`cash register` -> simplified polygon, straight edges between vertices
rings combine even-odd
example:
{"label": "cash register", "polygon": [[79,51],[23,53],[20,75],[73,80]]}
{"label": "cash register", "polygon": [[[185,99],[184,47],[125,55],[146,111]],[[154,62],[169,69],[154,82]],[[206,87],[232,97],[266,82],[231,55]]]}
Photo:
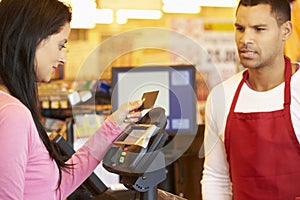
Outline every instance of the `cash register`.
{"label": "cash register", "polygon": [[103,162],[103,167],[110,172],[118,174],[120,177],[120,182],[130,190],[135,190],[139,196],[138,199],[147,200],[157,200],[157,185],[166,179],[166,174],[165,157],[161,150],[162,147],[167,143],[169,136],[165,130],[167,121],[164,108],[158,107],[152,109],[141,118],[137,123],[129,125],[115,141],[104,157]]}

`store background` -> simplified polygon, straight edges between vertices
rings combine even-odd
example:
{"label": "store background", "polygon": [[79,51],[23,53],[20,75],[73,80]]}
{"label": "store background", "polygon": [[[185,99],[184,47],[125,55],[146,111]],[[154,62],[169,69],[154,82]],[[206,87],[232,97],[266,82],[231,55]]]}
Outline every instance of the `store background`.
{"label": "store background", "polygon": [[[195,65],[201,65],[202,70],[197,72],[197,88],[198,108],[197,112],[199,125],[204,125],[204,111],[205,101],[210,89],[221,80],[211,73],[211,61],[218,70],[222,81],[241,70],[236,53],[234,39],[234,18],[236,1],[222,0],[220,2],[207,0],[175,0],[171,1],[153,0],[66,0],[72,4],[74,14],[71,34],[67,46],[67,62],[65,66],[61,66],[53,75],[53,81],[49,84],[44,83],[39,86],[41,103],[47,127],[51,130],[59,131],[67,137],[66,124],[67,119],[78,120],[74,124],[74,135],[72,139],[75,143],[74,148],[81,145],[87,136],[96,129],[110,112],[109,102],[104,101],[97,104],[98,116],[90,115],[88,104],[84,108],[84,114],[76,115],[72,111],[72,106],[68,100],[68,95],[76,91],[91,91],[99,87],[99,83],[110,86],[111,80],[111,67],[122,66],[165,65],[191,64],[179,56],[164,50],[146,48],[127,53],[117,58],[107,66],[101,66],[101,62],[97,59],[87,59],[97,46],[115,36],[131,30],[147,28],[161,28],[177,32],[194,40],[208,52],[209,59],[205,58],[202,62],[196,63],[201,56],[190,50],[191,57],[195,57]],[[175,183],[170,189],[173,193],[184,196],[190,199],[199,199],[201,195],[199,182],[201,178],[203,159],[197,156],[203,140],[203,130],[201,126],[198,134],[185,156],[178,160],[173,170],[175,175],[171,181]],[[291,57],[292,61],[300,61],[300,26],[296,22],[300,20],[299,11],[300,0],[293,1],[293,10],[292,19],[294,26],[294,32],[291,39],[287,42],[286,51],[287,55]],[[117,14],[120,9],[130,9],[143,10],[141,14],[145,15],[147,9],[159,11],[161,17],[157,19],[136,19],[128,17],[127,21],[123,19],[119,19]],[[196,3],[196,8],[192,7],[196,13],[185,14],[177,9],[177,13],[168,13],[163,11],[164,2],[168,2],[172,5],[176,5],[175,9],[189,8],[189,4]],[[114,51],[118,51],[123,46],[112,45],[110,50],[101,53],[101,58],[108,56]],[[124,45],[133,47],[144,41],[134,40],[128,40],[124,39]],[[84,63],[91,66],[84,73],[79,73]],[[106,176],[102,169],[97,173],[101,176]],[[101,10],[106,12],[105,16],[99,16]],[[189,51],[188,47],[180,46],[184,50]],[[103,71],[99,77],[99,70]],[[215,5],[206,5],[213,2]],[[108,13],[106,9],[112,9]],[[170,43],[170,50],[173,44]],[[106,93],[111,92],[107,89]],[[102,21],[107,18],[106,22]]]}

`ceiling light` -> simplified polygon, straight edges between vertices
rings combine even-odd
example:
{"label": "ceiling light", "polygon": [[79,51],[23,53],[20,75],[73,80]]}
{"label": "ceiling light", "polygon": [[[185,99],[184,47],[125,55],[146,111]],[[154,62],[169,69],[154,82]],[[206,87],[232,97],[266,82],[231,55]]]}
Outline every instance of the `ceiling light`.
{"label": "ceiling light", "polygon": [[72,20],[70,24],[71,26],[71,28],[78,29],[94,28],[95,24],[95,18],[96,4],[94,0],[83,0],[85,1],[79,0],[62,0],[60,1],[65,2],[70,3],[70,4],[72,8]]}
{"label": "ceiling light", "polygon": [[160,10],[144,10],[126,9],[120,9],[116,12],[117,16],[117,21],[119,24],[123,24],[127,22],[127,19],[153,19],[151,20],[160,19],[162,16],[162,14]]}
{"label": "ceiling light", "polygon": [[239,1],[235,0],[215,0],[211,1],[205,0],[198,0],[199,4],[199,5],[203,6],[214,7],[235,7],[237,6],[237,2]]}
{"label": "ceiling light", "polygon": [[113,10],[109,9],[96,9],[95,16],[96,14],[95,19],[95,23],[100,24],[109,24],[113,23],[114,19],[114,14]]}
{"label": "ceiling light", "polygon": [[183,13],[190,14],[195,14],[200,13],[201,9],[199,6],[182,5],[181,6],[175,5],[163,5],[163,12],[168,13],[180,13],[185,14]]}
{"label": "ceiling light", "polygon": [[199,1],[197,0],[163,0],[163,6],[162,8],[164,13],[179,13],[194,14],[199,13],[201,9],[200,6]]}

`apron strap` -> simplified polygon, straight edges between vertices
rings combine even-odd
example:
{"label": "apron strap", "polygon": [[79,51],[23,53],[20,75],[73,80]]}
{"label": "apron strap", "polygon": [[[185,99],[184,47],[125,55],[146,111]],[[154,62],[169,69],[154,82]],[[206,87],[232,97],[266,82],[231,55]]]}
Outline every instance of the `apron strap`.
{"label": "apron strap", "polygon": [[290,84],[292,73],[292,71],[291,62],[289,58],[285,56],[284,58],[285,60],[285,81],[284,98],[284,107],[289,106],[290,106],[291,102],[291,95],[290,88]]}
{"label": "apron strap", "polygon": [[228,113],[233,113],[236,105],[239,94],[242,87],[245,82],[248,78],[249,74],[248,70],[245,70],[243,73],[243,77],[238,86],[233,99],[230,109],[230,112]]}

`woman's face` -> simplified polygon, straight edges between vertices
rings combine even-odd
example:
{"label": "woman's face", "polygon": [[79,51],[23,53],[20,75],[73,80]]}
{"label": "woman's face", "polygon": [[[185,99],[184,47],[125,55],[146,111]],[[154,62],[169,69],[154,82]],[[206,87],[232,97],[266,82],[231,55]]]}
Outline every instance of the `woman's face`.
{"label": "woman's face", "polygon": [[37,77],[38,81],[45,82],[49,82],[51,77],[51,75],[60,64],[65,64],[66,60],[66,54],[65,45],[67,42],[70,32],[70,25],[71,24],[67,23],[62,27],[62,29],[59,33],[55,34],[54,34],[43,40],[41,42],[38,46],[36,51],[35,60],[35,70]]}

